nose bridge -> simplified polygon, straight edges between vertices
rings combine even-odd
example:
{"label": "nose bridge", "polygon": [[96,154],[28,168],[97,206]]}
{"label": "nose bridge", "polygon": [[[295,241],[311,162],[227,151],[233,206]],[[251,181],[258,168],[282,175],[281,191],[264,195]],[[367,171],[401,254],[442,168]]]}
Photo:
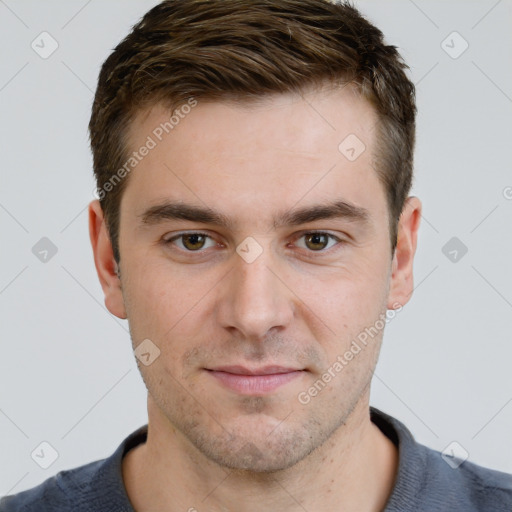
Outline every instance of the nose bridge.
{"label": "nose bridge", "polygon": [[234,270],[229,274],[230,284],[226,287],[227,293],[222,298],[220,322],[227,328],[236,328],[246,338],[262,339],[270,329],[284,327],[289,321],[293,315],[293,306],[286,288],[270,269],[275,267],[275,262],[270,250],[266,249],[254,261],[249,262],[237,254],[234,258]]}

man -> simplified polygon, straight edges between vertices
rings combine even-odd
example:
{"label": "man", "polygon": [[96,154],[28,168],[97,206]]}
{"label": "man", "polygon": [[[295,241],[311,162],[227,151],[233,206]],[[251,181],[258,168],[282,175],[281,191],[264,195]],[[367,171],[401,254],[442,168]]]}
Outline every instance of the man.
{"label": "man", "polygon": [[512,511],[512,477],[465,462],[454,471],[438,453],[416,443],[404,424],[369,406],[369,392],[387,318],[408,302],[413,289],[412,269],[421,212],[421,201],[409,195],[412,177],[415,119],[414,87],[395,48],[385,44],[381,33],[349,5],[317,0],[169,0],[151,9],[102,66],[90,123],[91,142],[99,199],[89,205],[90,234],[96,267],[110,313],[128,319],[133,346],[148,393],[148,425],[131,434],[109,458],[55,476],[34,489],[1,500],[0,511],[289,511]]}

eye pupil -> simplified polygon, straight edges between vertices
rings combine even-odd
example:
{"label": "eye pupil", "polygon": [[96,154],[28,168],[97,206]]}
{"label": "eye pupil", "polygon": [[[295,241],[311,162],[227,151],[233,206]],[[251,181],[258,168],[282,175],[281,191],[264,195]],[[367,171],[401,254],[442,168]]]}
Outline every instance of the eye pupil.
{"label": "eye pupil", "polygon": [[326,247],[328,243],[328,238],[325,234],[317,233],[312,233],[306,236],[306,244],[310,249],[315,250],[320,250]]}
{"label": "eye pupil", "polygon": [[197,250],[202,248],[205,242],[205,236],[200,234],[190,234],[186,235],[183,235],[182,240],[183,240],[183,244],[187,249],[192,250]]}

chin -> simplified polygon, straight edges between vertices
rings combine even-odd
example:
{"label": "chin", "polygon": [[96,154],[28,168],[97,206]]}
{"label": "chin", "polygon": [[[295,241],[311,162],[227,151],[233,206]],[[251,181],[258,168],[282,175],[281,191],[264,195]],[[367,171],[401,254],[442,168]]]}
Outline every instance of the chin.
{"label": "chin", "polygon": [[268,423],[262,420],[258,425],[253,424],[251,430],[246,423],[243,428],[232,429],[236,434],[230,435],[226,429],[219,436],[213,436],[211,431],[207,434],[192,430],[188,430],[187,437],[205,457],[220,466],[237,471],[255,473],[273,473],[285,470],[295,465],[304,459],[325,441],[326,435],[319,430],[305,426],[293,428],[289,425],[286,429],[281,425],[274,425],[272,430],[268,430]]}

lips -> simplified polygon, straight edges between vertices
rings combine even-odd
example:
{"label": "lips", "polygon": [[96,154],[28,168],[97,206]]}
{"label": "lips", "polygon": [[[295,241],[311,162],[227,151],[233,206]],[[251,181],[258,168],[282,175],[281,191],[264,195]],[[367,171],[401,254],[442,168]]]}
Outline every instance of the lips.
{"label": "lips", "polygon": [[217,367],[210,369],[213,371],[219,371],[232,374],[239,375],[250,375],[254,376],[283,374],[288,373],[299,370],[294,368],[289,367],[275,366],[267,366],[257,369],[251,369],[241,366],[236,365],[234,366],[225,366]]}
{"label": "lips", "polygon": [[236,365],[232,366],[223,366],[207,369],[208,373],[222,385],[227,388],[237,393],[249,395],[260,395],[272,393],[280,387],[301,376],[304,374],[304,370],[290,367],[276,366],[268,366],[257,368],[248,368],[243,366]]}

